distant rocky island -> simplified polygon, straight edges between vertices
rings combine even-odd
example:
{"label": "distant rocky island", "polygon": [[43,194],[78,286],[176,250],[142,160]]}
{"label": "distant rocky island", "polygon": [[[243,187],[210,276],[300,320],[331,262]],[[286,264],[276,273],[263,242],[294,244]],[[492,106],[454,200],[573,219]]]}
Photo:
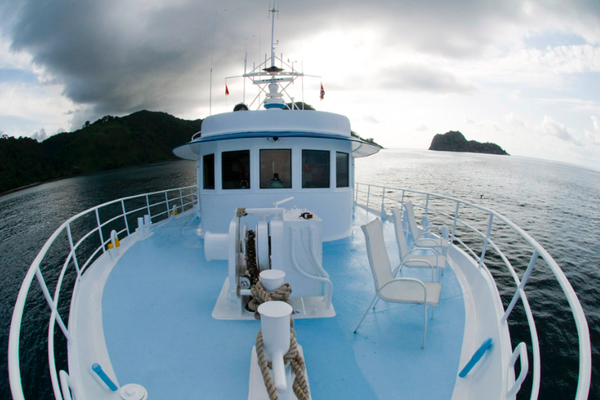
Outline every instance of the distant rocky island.
{"label": "distant rocky island", "polygon": [[441,151],[466,152],[502,155],[510,155],[497,144],[486,142],[487,143],[482,143],[472,140],[468,141],[460,131],[450,131],[444,134],[436,134],[433,139],[431,144],[428,150]]}

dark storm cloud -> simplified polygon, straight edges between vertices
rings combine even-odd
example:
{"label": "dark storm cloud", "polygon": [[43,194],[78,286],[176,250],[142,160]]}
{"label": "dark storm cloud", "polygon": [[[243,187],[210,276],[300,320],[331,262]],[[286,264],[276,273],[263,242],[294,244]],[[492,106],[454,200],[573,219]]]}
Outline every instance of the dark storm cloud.
{"label": "dark storm cloud", "polygon": [[388,76],[388,79],[380,83],[380,87],[384,89],[393,89],[422,92],[468,94],[475,92],[477,90],[475,86],[468,82],[464,82],[447,72],[426,66],[414,64],[408,64],[384,70],[383,76]]}
{"label": "dark storm cloud", "polygon": [[[245,52],[267,52],[270,27],[266,12],[269,2],[244,0],[231,1],[151,0],[140,1],[94,0],[64,1],[21,0],[4,2],[0,7],[0,24],[3,36],[12,42],[12,50],[30,53],[36,65],[42,68],[49,77],[64,86],[65,95],[82,108],[91,110],[94,118],[109,114],[124,114],[144,108],[183,114],[206,104],[213,34],[215,38],[213,71],[221,77],[240,73]],[[521,2],[487,1],[412,1],[382,0],[376,3],[354,0],[324,2],[313,0],[299,2],[282,0],[279,5],[281,15],[277,25],[277,38],[284,43],[304,37],[308,38],[329,29],[346,30],[361,28],[376,30],[383,41],[380,45],[386,52],[408,48],[415,51],[451,58],[477,57],[491,44],[512,27],[532,17]],[[448,74],[432,69],[419,70],[407,66],[399,67],[402,79],[392,84],[397,87],[436,92],[468,92],[472,87]],[[575,19],[588,6],[581,2],[568,11]],[[553,12],[550,6],[537,8]],[[253,60],[263,59],[256,53]]]}

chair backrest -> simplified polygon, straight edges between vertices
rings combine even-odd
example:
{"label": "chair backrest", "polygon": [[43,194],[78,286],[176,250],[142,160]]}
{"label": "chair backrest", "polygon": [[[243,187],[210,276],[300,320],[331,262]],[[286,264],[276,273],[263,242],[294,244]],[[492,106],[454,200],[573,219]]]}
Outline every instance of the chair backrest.
{"label": "chair backrest", "polygon": [[365,235],[367,252],[370,265],[373,275],[375,287],[376,291],[388,282],[394,279],[392,274],[391,267],[383,235],[383,230],[381,222],[377,217],[376,219],[361,227]]}
{"label": "chair backrest", "polygon": [[401,261],[409,251],[408,244],[406,237],[404,233],[400,211],[394,208],[392,211],[395,230],[396,240],[398,247],[399,257]]}
{"label": "chair backrest", "polygon": [[416,240],[414,239],[419,236],[419,232],[417,224],[415,217],[414,210],[412,202],[406,202],[405,205],[405,212],[408,225],[409,232],[412,236],[412,240]]}

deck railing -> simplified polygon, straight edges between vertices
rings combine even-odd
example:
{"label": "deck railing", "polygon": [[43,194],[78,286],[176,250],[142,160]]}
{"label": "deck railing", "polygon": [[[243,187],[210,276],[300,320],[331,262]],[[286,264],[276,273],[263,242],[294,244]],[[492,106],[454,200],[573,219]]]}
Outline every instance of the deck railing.
{"label": "deck railing", "polygon": [[[540,381],[540,344],[531,308],[525,292],[525,288],[539,258],[543,259],[554,275],[563,292],[572,312],[577,330],[579,346],[579,370],[576,400],[588,399],[591,377],[591,348],[588,324],[580,303],[571,285],[562,270],[546,250],[526,232],[504,216],[492,210],[450,197],[416,191],[357,183],[355,189],[355,204],[365,207],[368,213],[373,213],[385,220],[391,216],[391,208],[403,209],[405,202],[411,201],[416,209],[421,209],[424,214],[440,225],[451,225],[450,237],[451,243],[460,246],[478,262],[479,268],[485,268],[488,274],[492,275],[484,261],[489,248],[493,249],[514,280],[515,292],[500,322],[506,324],[515,305],[521,300],[530,332],[533,358],[531,399],[537,399],[539,395]],[[494,232],[500,230],[504,233],[501,236],[506,236],[506,231],[511,231],[526,243],[532,254],[524,273],[520,278],[505,252],[493,238]],[[467,242],[473,242],[474,237],[482,240],[481,252],[475,252]]]}
{"label": "deck railing", "polygon": [[[55,357],[55,326],[57,323],[67,342],[72,340],[64,318],[59,309],[70,310],[71,295],[88,267],[103,253],[107,251],[107,246],[111,243],[110,232],[115,229],[119,240],[131,235],[133,223],[142,215],[149,215],[150,221],[157,222],[167,219],[173,212],[173,208],[181,212],[190,210],[197,206],[198,202],[196,186],[186,187],[122,198],[86,210],[65,221],[48,239],[32,263],[24,279],[14,308],[10,330],[8,363],[11,391],[14,400],[24,400],[19,354],[20,335],[27,297],[31,291],[34,277],[36,278],[51,312],[48,329],[48,353],[50,373],[55,399],[63,400]],[[42,264],[50,252],[57,248],[58,252],[67,254],[60,263],[52,262],[49,268]],[[64,290],[63,285],[66,276],[71,276],[72,285]],[[57,280],[44,278],[43,269]],[[49,284],[55,286],[53,296],[49,288]],[[59,305],[61,294],[67,295]],[[60,272],[54,267],[58,264]],[[68,246],[64,241],[65,234]],[[75,232],[72,226],[77,226]]]}

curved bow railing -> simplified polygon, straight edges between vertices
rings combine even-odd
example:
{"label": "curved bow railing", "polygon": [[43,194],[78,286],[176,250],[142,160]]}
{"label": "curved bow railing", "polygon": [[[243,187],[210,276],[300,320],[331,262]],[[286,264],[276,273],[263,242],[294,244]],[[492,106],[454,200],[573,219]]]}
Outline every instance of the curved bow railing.
{"label": "curved bow railing", "polygon": [[[531,399],[537,399],[539,395],[540,381],[540,344],[531,308],[525,292],[526,286],[539,258],[543,259],[554,275],[571,309],[577,330],[579,346],[579,369],[577,390],[575,400],[583,400],[588,398],[591,379],[591,348],[588,324],[581,305],[572,287],[564,273],[549,253],[525,231],[504,216],[492,210],[450,197],[417,191],[357,183],[355,189],[355,204],[365,207],[368,212],[373,212],[385,219],[391,216],[391,207],[403,207],[406,201],[411,201],[416,208],[420,208],[424,215],[441,225],[451,224],[450,241],[459,245],[479,263],[479,267],[486,267],[485,258],[489,248],[493,249],[514,280],[515,292],[506,310],[501,322],[505,324],[518,301],[522,302],[531,338],[533,361]],[[502,230],[504,237],[509,230],[521,238],[533,252],[525,271],[520,279],[508,257],[492,237],[493,231]],[[466,241],[473,241],[474,237],[482,240],[481,251],[478,255]]]}
{"label": "curved bow railing", "polygon": [[[166,219],[177,211],[189,211],[198,205],[196,185],[181,188],[127,197],[105,203],[82,212],[64,222],[48,239],[32,263],[23,281],[14,309],[10,329],[8,362],[11,391],[14,400],[24,400],[19,353],[20,336],[27,297],[31,291],[33,279],[36,278],[51,312],[48,329],[48,354],[50,373],[54,395],[57,400],[63,400],[55,357],[55,345],[54,331],[57,323],[68,343],[71,338],[64,316],[59,311],[59,302],[62,293],[72,294],[81,277],[92,263],[106,251],[111,242],[110,231],[115,230],[120,239],[129,236],[133,231],[132,227],[137,218],[148,215],[153,223]],[[48,281],[44,276],[42,265],[49,252],[56,248],[62,251],[60,238],[66,236],[68,247],[64,248],[67,254],[57,276],[55,268],[47,269],[47,275],[54,275],[56,281]],[[73,285],[66,289],[62,288],[65,277],[69,274],[73,275]],[[70,296],[60,304],[60,308],[70,310]],[[53,296],[50,292],[49,284],[55,285]]]}

